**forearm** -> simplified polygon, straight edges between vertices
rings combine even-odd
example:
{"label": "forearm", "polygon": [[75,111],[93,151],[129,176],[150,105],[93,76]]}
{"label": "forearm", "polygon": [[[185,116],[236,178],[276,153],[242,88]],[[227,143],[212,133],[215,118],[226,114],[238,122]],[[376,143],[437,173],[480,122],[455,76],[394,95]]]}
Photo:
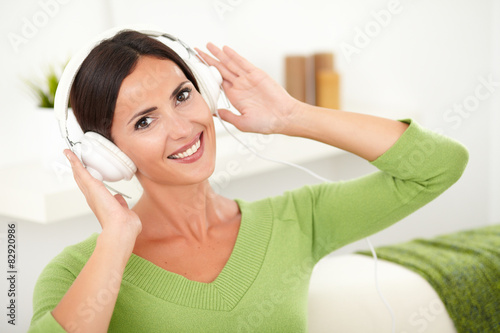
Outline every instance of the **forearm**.
{"label": "forearm", "polygon": [[98,238],[94,252],[56,308],[52,311],[52,315],[67,332],[107,332],[120,287],[125,266],[132,252],[134,241],[128,241],[103,231]]}
{"label": "forearm", "polygon": [[294,210],[290,208],[299,203],[310,202],[314,205],[313,211],[306,209],[294,218],[305,226],[300,228],[315,238],[313,248],[317,260],[343,246],[384,229],[435,199],[458,180],[466,168],[468,157],[467,149],[461,144],[450,138],[429,130],[412,121],[399,139],[381,156],[371,163],[383,172],[375,172],[350,180],[338,182],[327,182],[305,187],[301,191],[291,192],[295,196],[289,204],[283,205],[285,211],[275,213],[280,216]]}
{"label": "forearm", "polygon": [[322,142],[355,154],[369,161],[373,161],[389,149],[398,139],[409,125],[402,122],[369,115],[317,107],[304,103],[297,103],[293,112],[283,122],[280,133],[291,136],[303,137]]}

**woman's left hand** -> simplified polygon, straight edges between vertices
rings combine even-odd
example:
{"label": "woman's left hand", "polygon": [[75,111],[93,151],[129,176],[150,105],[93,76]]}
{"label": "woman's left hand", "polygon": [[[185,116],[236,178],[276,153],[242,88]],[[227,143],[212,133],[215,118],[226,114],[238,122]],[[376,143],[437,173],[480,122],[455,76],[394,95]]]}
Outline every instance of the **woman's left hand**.
{"label": "woman's left hand", "polygon": [[241,131],[267,134],[276,133],[286,134],[286,127],[293,123],[296,106],[299,102],[288,94],[283,87],[276,82],[266,73],[252,64],[229,47],[224,46],[222,50],[210,42],[207,47],[214,57],[196,49],[199,54],[208,64],[217,67],[223,78],[222,85],[227,96],[232,104],[242,115],[236,115],[228,110],[220,109],[219,114],[223,120],[228,121]]}

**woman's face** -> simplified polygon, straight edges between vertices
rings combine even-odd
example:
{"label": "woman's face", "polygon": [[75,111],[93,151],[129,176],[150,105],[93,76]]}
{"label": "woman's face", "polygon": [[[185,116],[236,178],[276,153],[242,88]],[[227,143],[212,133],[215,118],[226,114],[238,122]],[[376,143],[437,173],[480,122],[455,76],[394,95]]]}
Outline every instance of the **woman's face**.
{"label": "woman's face", "polygon": [[146,178],[156,183],[179,185],[199,183],[205,180],[213,173],[215,165],[215,133],[212,115],[207,104],[181,70],[173,61],[149,56],[141,56],[133,71],[123,81],[118,95],[111,130],[111,135],[115,143],[135,164],[138,170],[136,174],[139,180]]}

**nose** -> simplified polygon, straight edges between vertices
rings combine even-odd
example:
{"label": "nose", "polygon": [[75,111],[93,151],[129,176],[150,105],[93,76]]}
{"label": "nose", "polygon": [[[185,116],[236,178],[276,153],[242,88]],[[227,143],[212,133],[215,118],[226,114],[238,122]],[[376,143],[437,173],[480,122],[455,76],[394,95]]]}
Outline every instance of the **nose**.
{"label": "nose", "polygon": [[170,137],[174,140],[178,140],[188,138],[192,135],[193,126],[192,122],[188,118],[178,114],[174,112],[166,119],[169,123],[167,129],[168,127],[168,132]]}

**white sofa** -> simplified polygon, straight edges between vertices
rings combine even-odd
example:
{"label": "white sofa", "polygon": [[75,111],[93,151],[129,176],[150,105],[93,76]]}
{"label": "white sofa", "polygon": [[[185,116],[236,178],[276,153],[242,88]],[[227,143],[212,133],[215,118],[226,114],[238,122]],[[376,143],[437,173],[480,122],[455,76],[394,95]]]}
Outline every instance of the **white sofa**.
{"label": "white sofa", "polygon": [[[310,283],[309,302],[309,333],[316,333],[325,332],[332,333],[382,333],[391,333],[391,318],[389,312],[381,300],[375,287],[374,262],[372,257],[354,254],[325,257],[315,267]],[[380,289],[394,311],[396,322],[395,333],[456,333],[454,326],[440,298],[428,282],[419,275],[399,265],[378,259],[378,277]]]}

